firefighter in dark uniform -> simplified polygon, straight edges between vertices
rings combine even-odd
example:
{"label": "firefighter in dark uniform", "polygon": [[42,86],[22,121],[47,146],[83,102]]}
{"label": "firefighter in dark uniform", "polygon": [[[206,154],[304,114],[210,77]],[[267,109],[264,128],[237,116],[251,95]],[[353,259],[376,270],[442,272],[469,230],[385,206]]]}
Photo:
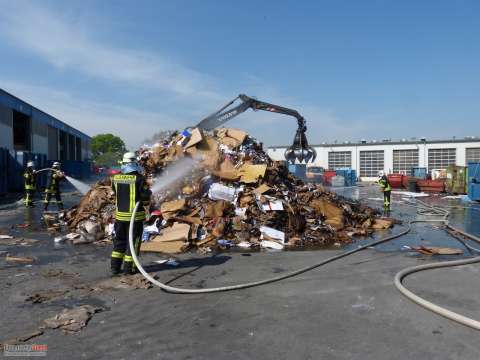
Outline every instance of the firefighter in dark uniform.
{"label": "firefighter in dark uniform", "polygon": [[383,171],[378,172],[379,180],[376,182],[379,184],[384,196],[384,208],[386,209],[390,209],[391,199],[391,195],[392,187],[387,177]]}
{"label": "firefighter in dark uniform", "polygon": [[27,167],[24,176],[25,194],[24,203],[26,207],[34,207],[33,198],[36,188],[36,177],[35,179],[36,172],[34,169],[34,164],[31,160],[27,163]]}
{"label": "firefighter in dark uniform", "polygon": [[56,203],[59,210],[63,210],[63,202],[61,197],[60,188],[60,182],[65,179],[65,175],[60,169],[61,164],[58,162],[54,162],[52,166],[52,170],[51,170],[47,180],[46,193],[44,204],[44,210],[47,210],[52,197],[55,196]]}
{"label": "firefighter in dark uniform", "polygon": [[149,206],[151,194],[145,178],[141,173],[136,157],[134,153],[126,153],[123,158],[122,173],[112,176],[112,188],[115,194],[116,211],[115,214],[115,235],[113,245],[113,250],[111,256],[111,271],[112,275],[119,275],[123,263],[123,274],[131,274],[135,272],[135,268],[128,243],[130,221],[136,203],[140,202],[141,205],[136,213],[133,231],[136,255],[139,254],[143,229],[143,222],[146,218],[145,206]]}

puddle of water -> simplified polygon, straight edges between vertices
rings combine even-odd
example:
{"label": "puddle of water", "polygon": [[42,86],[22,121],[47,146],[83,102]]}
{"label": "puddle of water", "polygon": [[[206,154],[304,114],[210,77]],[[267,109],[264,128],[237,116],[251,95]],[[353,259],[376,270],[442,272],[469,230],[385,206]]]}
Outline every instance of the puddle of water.
{"label": "puddle of water", "polygon": [[[413,228],[412,232],[402,237],[376,247],[376,250],[385,252],[402,250],[402,246],[430,246],[458,248],[464,250],[464,255],[471,255],[462,244],[440,227],[427,224],[415,224]],[[420,200],[428,204],[447,208],[450,212],[449,220],[452,225],[464,230],[467,232],[480,237],[480,204],[462,202],[461,199],[443,199],[441,195],[434,195]],[[367,186],[356,188],[332,189],[340,195],[355,199],[359,199],[371,206],[375,208],[381,209],[382,203],[369,199],[374,199],[382,195],[376,186]],[[392,202],[391,217],[404,221],[412,220],[419,217],[416,213],[416,209],[403,201],[401,195],[397,194],[392,194]],[[358,240],[345,248],[351,249],[383,237],[396,233],[400,230],[398,225],[390,230],[382,232],[376,232],[372,237],[357,239]],[[441,258],[452,259],[448,255]],[[477,243],[475,247],[480,247]]]}

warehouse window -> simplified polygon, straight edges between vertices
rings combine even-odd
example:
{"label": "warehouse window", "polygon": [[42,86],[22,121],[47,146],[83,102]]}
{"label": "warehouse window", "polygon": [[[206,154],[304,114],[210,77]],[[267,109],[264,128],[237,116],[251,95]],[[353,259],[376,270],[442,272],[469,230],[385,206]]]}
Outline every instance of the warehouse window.
{"label": "warehouse window", "polygon": [[333,152],[333,151],[328,153],[328,168],[334,170],[335,170],[339,168],[351,168],[351,157],[352,159],[351,151],[343,151]]}
{"label": "warehouse window", "polygon": [[406,175],[409,174],[412,167],[419,167],[419,149],[410,149],[408,150],[393,150],[393,172],[398,174],[402,174]]}
{"label": "warehouse window", "polygon": [[31,150],[31,129],[30,118],[26,115],[17,111],[13,110],[13,139],[14,149],[20,151],[27,151]]}
{"label": "warehouse window", "polygon": [[379,171],[384,170],[384,151],[382,150],[380,151],[360,151],[360,177],[377,177]]}
{"label": "warehouse window", "polygon": [[480,148],[467,148],[466,151],[466,164],[467,166],[469,162],[480,162]]}
{"label": "warehouse window", "polygon": [[437,169],[441,170],[443,169],[447,169],[450,164],[455,165],[456,161],[456,148],[447,148],[443,149],[428,149],[428,170]]}

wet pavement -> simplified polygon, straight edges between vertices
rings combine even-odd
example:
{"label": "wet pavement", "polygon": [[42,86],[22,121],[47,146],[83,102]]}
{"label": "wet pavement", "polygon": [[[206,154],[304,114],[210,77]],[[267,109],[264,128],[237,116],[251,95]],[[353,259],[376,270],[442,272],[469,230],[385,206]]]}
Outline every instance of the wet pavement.
{"label": "wet pavement", "polygon": [[[27,214],[21,206],[0,209],[0,234],[8,233],[18,238],[40,240],[32,244],[7,245],[0,239],[0,341],[21,336],[41,326],[44,320],[67,308],[86,304],[105,309],[93,316],[86,328],[73,335],[64,335],[60,330],[45,330],[44,334],[26,342],[48,345],[47,358],[63,359],[67,356],[74,359],[124,358],[133,359],[248,359],[253,358],[280,359],[480,359],[478,333],[428,312],[402,297],[392,284],[395,273],[406,267],[440,259],[457,257],[431,257],[405,251],[404,246],[441,246],[462,248],[461,244],[440,228],[422,224],[416,225],[411,233],[401,238],[291,279],[261,287],[219,294],[191,295],[168,294],[155,288],[134,290],[98,287],[108,279],[110,245],[56,245],[40,218],[42,212],[38,207]],[[180,267],[153,264],[163,256],[144,254],[141,259],[148,269],[170,285],[198,288],[227,285],[266,278],[318,262],[343,250],[243,253],[226,253],[209,256],[186,254],[179,256]],[[458,312],[479,319],[480,297],[480,267],[469,265],[451,269],[444,269],[413,275],[406,280],[407,286],[420,295]],[[450,220],[453,225],[480,236],[480,205],[463,203],[459,199],[447,200],[434,196],[421,200],[435,205],[452,207]],[[378,208],[382,206],[378,189],[372,185],[355,188],[336,189],[341,195],[361,199]],[[416,210],[400,196],[394,194],[391,216],[404,221],[416,218]],[[3,251],[15,256],[35,258],[32,264],[6,263]],[[48,300],[35,302],[26,299],[38,293],[54,296]],[[78,201],[79,194],[69,193],[64,200],[67,206]],[[401,225],[383,233],[375,234],[375,238],[401,231]],[[349,246],[354,247],[374,239],[364,238]],[[22,227],[29,219],[33,225],[27,228]]]}

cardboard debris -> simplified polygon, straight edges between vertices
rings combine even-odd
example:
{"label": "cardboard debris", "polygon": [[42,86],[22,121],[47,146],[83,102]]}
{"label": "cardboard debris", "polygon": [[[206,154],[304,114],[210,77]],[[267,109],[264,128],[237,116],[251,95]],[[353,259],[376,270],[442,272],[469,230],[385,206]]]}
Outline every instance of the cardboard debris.
{"label": "cardboard debris", "polygon": [[186,202],[185,199],[180,199],[178,200],[170,201],[162,203],[161,210],[162,214],[168,212],[173,212],[178,211],[184,208]]}
{"label": "cardboard debris", "polygon": [[218,170],[213,171],[213,174],[224,180],[236,181],[240,178],[241,174],[234,166],[231,160],[227,159],[225,159],[220,165]]}
{"label": "cardboard debris", "polygon": [[[154,184],[156,178],[169,172],[164,170],[182,157],[191,157],[195,160],[182,179],[176,181],[167,188],[152,195],[150,210],[160,210],[162,226],[158,226],[160,233],[147,234],[150,241],[142,243],[141,250],[175,254],[194,247],[203,254],[229,245],[244,248],[258,248],[317,247],[339,246],[352,242],[355,236],[368,236],[374,231],[390,228],[394,222],[390,219],[380,219],[377,211],[358,202],[327,191],[320,185],[306,184],[290,173],[285,163],[272,161],[259,143],[246,133],[237,129],[222,128],[211,131],[195,129],[174,132],[160,143],[139,149],[138,154],[146,175]],[[114,236],[111,226],[115,210],[110,181],[107,179],[96,184],[77,206],[67,212],[68,224],[74,233],[81,233],[81,237],[72,241],[88,242],[93,240],[97,242],[99,236]],[[91,235],[86,228],[93,229]]]}
{"label": "cardboard debris", "polygon": [[4,345],[16,345],[21,344],[29,340],[38,336],[42,335],[45,331],[38,329],[17,337],[9,340],[7,340],[0,342],[0,348],[4,348]]}
{"label": "cardboard debris", "polygon": [[244,183],[250,184],[251,183],[256,183],[259,179],[264,177],[267,169],[267,164],[255,165],[248,164],[243,166],[240,170],[241,178],[240,176],[240,181]]}
{"label": "cardboard debris", "polygon": [[190,139],[186,145],[185,144],[185,148],[188,148],[197,144],[203,141],[203,134],[201,130],[197,128],[196,128],[192,130],[192,131]]}
{"label": "cardboard debris", "polygon": [[422,246],[420,247],[412,247],[412,249],[425,255],[459,255],[463,254],[463,251],[459,249],[454,248],[442,247],[428,247]]}
{"label": "cardboard debris", "polygon": [[255,194],[260,195],[265,193],[271,189],[272,188],[265,184],[262,184],[254,190],[253,191]]}
{"label": "cardboard debris", "polygon": [[[98,291],[110,289],[125,290],[150,289],[153,285],[141,274],[134,274],[136,275],[123,276],[115,277],[102,281],[94,286],[91,290]],[[156,274],[150,274],[152,277],[156,278]]]}
{"label": "cardboard debris", "polygon": [[172,216],[172,213],[182,210],[185,207],[186,201],[185,199],[178,199],[180,200],[169,201],[162,204],[160,209],[164,218],[169,218],[167,217]]}
{"label": "cardboard debris", "polygon": [[14,256],[7,255],[6,257],[6,261],[8,262],[25,263],[32,263],[34,262],[34,258],[30,257],[26,257]]}
{"label": "cardboard debris", "polygon": [[190,232],[190,225],[176,222],[170,227],[162,229],[159,235],[155,236],[148,242],[142,243],[141,247],[141,251],[154,252],[159,252],[166,253],[170,254],[179,253],[188,245],[189,236]]}
{"label": "cardboard debris", "polygon": [[86,326],[93,315],[94,314],[103,310],[103,309],[98,307],[94,307],[90,305],[82,305],[71,309],[65,309],[60,313],[51,318],[44,320],[44,322],[47,328],[57,329],[61,329],[66,333],[71,333],[80,331],[84,327]]}
{"label": "cardboard debris", "polygon": [[26,302],[37,303],[41,303],[50,301],[62,297],[70,291],[68,290],[48,290],[41,292],[35,293],[29,296],[25,299]]}

